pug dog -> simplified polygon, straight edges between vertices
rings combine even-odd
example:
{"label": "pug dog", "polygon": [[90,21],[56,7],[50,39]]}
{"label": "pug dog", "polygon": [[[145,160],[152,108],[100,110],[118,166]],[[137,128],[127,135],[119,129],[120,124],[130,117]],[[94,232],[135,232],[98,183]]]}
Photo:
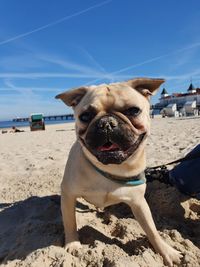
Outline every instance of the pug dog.
{"label": "pug dog", "polygon": [[145,146],[147,138],[150,132],[150,118],[149,114],[150,108],[149,98],[157,91],[159,87],[164,81],[163,79],[140,78],[137,78],[123,82],[99,85],[87,87],[85,86],[62,93],[56,96],[57,99],[61,99],[65,104],[72,107],[74,111],[77,140],[71,149],[66,166],[64,176],[61,185],[61,207],[65,236],[65,246],[68,251],[81,247],[78,237],[75,212],[76,203],[76,199],[81,197],[98,207],[102,208],[111,205],[123,202],[129,205],[135,217],[145,232],[155,251],[161,254],[165,263],[169,266],[173,266],[173,263],[179,263],[182,256],[181,253],[170,246],[161,238],[156,228],[148,205],[144,196],[146,187],[144,171],[146,166]]}

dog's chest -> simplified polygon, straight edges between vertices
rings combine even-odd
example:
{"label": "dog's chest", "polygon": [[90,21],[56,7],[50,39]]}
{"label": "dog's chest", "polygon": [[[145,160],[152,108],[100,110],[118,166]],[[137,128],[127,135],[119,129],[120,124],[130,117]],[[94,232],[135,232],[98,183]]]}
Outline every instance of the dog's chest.
{"label": "dog's chest", "polygon": [[90,179],[89,177],[87,185],[85,182],[81,189],[81,196],[90,203],[100,208],[107,207],[105,206],[111,205],[109,201],[109,197],[110,193],[114,191],[116,189],[116,185],[107,181],[103,181],[105,180],[101,178],[103,177],[94,177],[94,176]]}
{"label": "dog's chest", "polygon": [[83,196],[84,199],[91,204],[92,204],[97,207],[99,208],[103,208],[108,205],[106,205],[107,200],[106,202],[107,198],[107,194],[103,194],[102,192],[102,194],[98,192],[98,195],[94,194],[87,194]]}
{"label": "dog's chest", "polygon": [[101,208],[105,207],[122,202],[129,202],[130,200],[134,201],[138,194],[137,189],[137,185],[136,187],[128,186],[121,186],[120,184],[110,181],[105,178],[96,176],[95,179],[93,175],[93,177],[87,185],[85,184],[83,185],[81,195],[85,200],[94,205],[97,207]]}

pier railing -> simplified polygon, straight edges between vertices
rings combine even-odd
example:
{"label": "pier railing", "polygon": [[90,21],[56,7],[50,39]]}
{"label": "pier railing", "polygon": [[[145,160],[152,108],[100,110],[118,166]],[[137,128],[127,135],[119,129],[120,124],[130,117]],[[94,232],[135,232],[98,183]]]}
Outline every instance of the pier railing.
{"label": "pier railing", "polygon": [[[43,116],[43,117],[45,121],[50,120],[48,121],[53,120],[72,120],[74,119],[74,115],[72,114],[66,114],[62,115],[55,115]],[[29,118],[25,117],[23,118],[17,118],[13,119],[13,122],[22,122],[29,121]]]}

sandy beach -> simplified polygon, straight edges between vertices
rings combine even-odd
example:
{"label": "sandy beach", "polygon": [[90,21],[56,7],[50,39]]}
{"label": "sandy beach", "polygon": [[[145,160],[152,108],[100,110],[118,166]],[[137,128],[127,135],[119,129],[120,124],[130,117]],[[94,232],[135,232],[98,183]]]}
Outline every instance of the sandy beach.
{"label": "sandy beach", "polygon": [[[60,208],[60,185],[69,151],[75,139],[74,122],[47,126],[45,131],[30,132],[29,128],[24,128],[25,132],[0,134],[0,256],[0,266],[43,267],[49,266],[56,267],[60,266],[67,267],[71,266],[96,267],[160,267],[164,266],[161,256],[155,253],[140,226],[133,216],[127,205],[121,204],[113,206],[99,212],[94,206],[79,198],[77,204],[77,216],[80,238],[83,244],[82,250],[76,251],[70,254],[64,250],[63,245],[64,236]],[[146,196],[154,217],[156,225],[161,235],[166,242],[182,252],[184,256],[181,266],[190,267],[200,267],[200,201],[185,196],[173,187],[155,181],[148,184]],[[195,146],[200,143],[200,118],[177,119],[163,118],[156,118],[152,120],[151,135],[148,140],[147,149],[147,159],[148,167],[169,162],[185,155]]]}

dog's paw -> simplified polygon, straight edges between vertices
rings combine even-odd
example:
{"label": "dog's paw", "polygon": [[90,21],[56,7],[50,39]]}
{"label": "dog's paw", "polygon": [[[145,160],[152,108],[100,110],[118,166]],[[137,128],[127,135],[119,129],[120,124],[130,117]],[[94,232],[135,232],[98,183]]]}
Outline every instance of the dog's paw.
{"label": "dog's paw", "polygon": [[78,250],[82,248],[82,246],[80,242],[78,241],[73,241],[65,244],[65,249],[68,253],[72,254],[76,254],[78,251]]}
{"label": "dog's paw", "polygon": [[160,251],[160,253],[162,256],[164,260],[164,262],[167,266],[172,267],[173,267],[173,264],[175,264],[179,265],[181,263],[181,259],[183,256],[180,252],[170,246],[166,244],[163,248],[161,253]]}

